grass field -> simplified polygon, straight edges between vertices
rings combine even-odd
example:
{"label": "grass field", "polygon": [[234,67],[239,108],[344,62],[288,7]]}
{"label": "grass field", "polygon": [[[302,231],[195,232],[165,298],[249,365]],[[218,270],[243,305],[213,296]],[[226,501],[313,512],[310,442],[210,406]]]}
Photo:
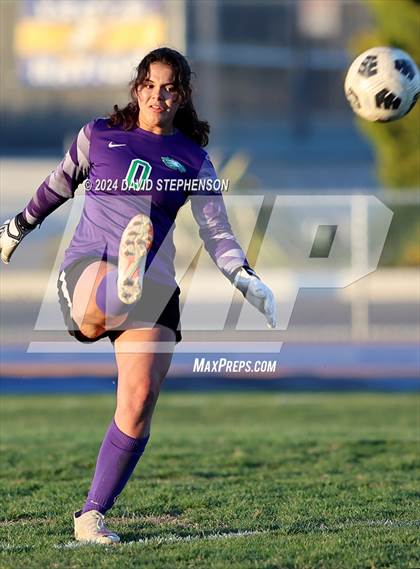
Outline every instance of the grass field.
{"label": "grass field", "polygon": [[151,441],[136,473],[107,519],[111,528],[119,532],[124,542],[117,546],[76,546],[72,536],[72,512],[80,507],[89,483],[100,441],[112,414],[113,400],[108,396],[59,396],[3,397],[1,412],[2,444],[2,505],[0,516],[2,568],[44,567],[65,568],[107,567],[117,568],[134,567],[163,569],[332,568],[414,568],[420,566],[419,531],[419,491],[415,465],[418,459],[419,399],[412,395],[350,394],[163,394],[159,400]]}

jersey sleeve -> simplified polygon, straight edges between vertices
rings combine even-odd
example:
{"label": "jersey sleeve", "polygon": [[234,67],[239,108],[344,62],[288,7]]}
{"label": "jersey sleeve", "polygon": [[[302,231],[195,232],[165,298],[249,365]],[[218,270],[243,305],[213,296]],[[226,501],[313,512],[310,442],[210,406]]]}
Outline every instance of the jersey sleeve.
{"label": "jersey sleeve", "polygon": [[67,200],[73,197],[77,188],[88,176],[90,165],[89,157],[92,132],[94,120],[82,127],[63,159],[56,168],[44,181],[39,187],[24,210],[23,215],[27,222],[31,224],[39,224],[51,213]]}
{"label": "jersey sleeve", "polygon": [[[193,215],[199,226],[199,232],[205,248],[217,266],[228,279],[232,281],[238,269],[242,267],[250,268],[244,252],[233,234],[228,218],[223,198],[221,192],[203,190],[205,191],[194,193],[191,197],[191,206]],[[198,179],[217,179],[217,174],[207,154],[198,175]]]}

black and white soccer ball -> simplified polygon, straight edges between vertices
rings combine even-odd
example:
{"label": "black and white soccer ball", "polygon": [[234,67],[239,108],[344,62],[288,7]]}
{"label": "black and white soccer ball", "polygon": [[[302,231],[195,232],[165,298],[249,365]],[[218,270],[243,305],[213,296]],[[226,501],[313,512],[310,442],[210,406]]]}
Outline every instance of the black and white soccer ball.
{"label": "black and white soccer ball", "polygon": [[354,112],[365,120],[371,121],[386,122],[396,120],[404,116],[413,108],[420,93],[420,76],[418,68],[412,58],[402,50],[390,47],[374,47],[364,52],[355,59],[348,70],[345,81],[345,94]]}

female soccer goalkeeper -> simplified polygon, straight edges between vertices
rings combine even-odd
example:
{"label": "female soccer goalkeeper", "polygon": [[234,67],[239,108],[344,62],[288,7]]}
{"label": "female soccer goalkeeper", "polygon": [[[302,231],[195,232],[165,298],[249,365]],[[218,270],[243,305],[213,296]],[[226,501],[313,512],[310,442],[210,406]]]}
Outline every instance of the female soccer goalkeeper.
{"label": "female soccer goalkeeper", "polygon": [[[64,202],[73,196],[78,185],[85,180],[86,191],[83,212],[61,266],[58,282],[59,300],[70,333],[81,342],[93,342],[107,335],[114,346],[118,371],[118,383],[115,414],[101,445],[91,486],[82,509],[74,514],[76,540],[107,544],[118,542],[120,537],[105,526],[104,513],[110,509],[128,481],[148,442],[152,416],[162,382],[170,365],[174,344],[182,339],[179,330],[179,291],[174,276],[173,226],[178,210],[189,200],[207,251],[222,272],[266,317],[269,326],[275,327],[275,304],[272,292],[253,272],[232,232],[220,192],[207,191],[192,195],[191,186],[181,182],[202,179],[216,180],[216,173],[203,147],[208,143],[209,124],[198,119],[191,97],[191,71],[186,59],[178,52],[168,48],[151,51],[140,63],[131,86],[131,101],[121,110],[116,105],[110,117],[94,119],[82,128],[63,160],[41,185],[25,209],[14,218],[5,222],[0,229],[1,259],[7,264],[23,238]],[[176,180],[177,191],[162,191],[162,180]],[[157,352],[125,348],[143,345],[161,346]]]}

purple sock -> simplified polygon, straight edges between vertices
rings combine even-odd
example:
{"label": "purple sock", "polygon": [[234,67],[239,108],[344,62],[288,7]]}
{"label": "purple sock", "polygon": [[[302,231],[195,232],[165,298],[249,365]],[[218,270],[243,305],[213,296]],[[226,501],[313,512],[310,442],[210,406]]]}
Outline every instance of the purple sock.
{"label": "purple sock", "polygon": [[134,438],[127,435],[121,431],[113,420],[108,429],[103,441],[98,455],[95,472],[88,495],[87,499],[82,509],[82,513],[92,510],[97,510],[102,513],[104,513],[113,506],[114,502],[125,486],[145,449],[149,436],[139,439]]}
{"label": "purple sock", "polygon": [[117,290],[117,282],[118,270],[116,269],[108,272],[102,279],[98,287],[96,295],[96,304],[104,314],[111,316],[115,316],[129,312],[130,306],[120,301]]}

